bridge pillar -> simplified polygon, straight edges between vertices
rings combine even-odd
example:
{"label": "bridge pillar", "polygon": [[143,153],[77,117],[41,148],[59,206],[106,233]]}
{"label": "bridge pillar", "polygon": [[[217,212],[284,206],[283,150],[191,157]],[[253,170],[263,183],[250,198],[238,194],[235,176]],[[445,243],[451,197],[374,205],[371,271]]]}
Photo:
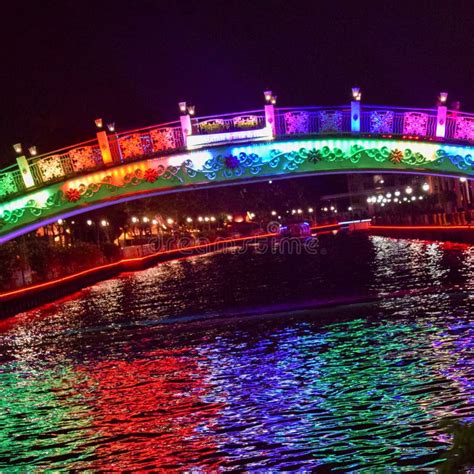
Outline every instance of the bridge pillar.
{"label": "bridge pillar", "polygon": [[265,105],[265,125],[267,128],[271,128],[272,132],[272,135],[275,136],[276,134],[276,123],[275,118],[274,105],[270,103]]}
{"label": "bridge pillar", "polygon": [[437,109],[436,135],[436,137],[444,138],[446,133],[446,125],[447,111],[447,107],[444,105],[439,105]]}
{"label": "bridge pillar", "polygon": [[185,147],[187,144],[187,137],[191,135],[192,135],[192,126],[190,114],[180,115],[180,120],[182,132]]}
{"label": "bridge pillar", "polygon": [[354,100],[352,101],[351,102],[351,132],[354,133],[359,133],[360,131],[361,108],[361,104],[359,100]]}
{"label": "bridge pillar", "polygon": [[102,157],[103,162],[104,164],[108,164],[112,163],[112,156],[108,139],[107,135],[105,131],[101,131],[97,132],[97,137]]}
{"label": "bridge pillar", "polygon": [[16,158],[17,163],[20,170],[22,179],[26,189],[33,187],[35,184],[33,176],[31,172],[29,164],[25,156],[20,156]]}

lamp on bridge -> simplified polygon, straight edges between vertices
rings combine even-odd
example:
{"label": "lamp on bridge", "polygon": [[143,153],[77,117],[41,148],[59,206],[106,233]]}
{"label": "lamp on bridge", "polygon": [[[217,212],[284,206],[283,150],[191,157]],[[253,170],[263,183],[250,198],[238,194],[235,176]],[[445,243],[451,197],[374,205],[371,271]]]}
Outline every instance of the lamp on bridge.
{"label": "lamp on bridge", "polygon": [[437,117],[436,130],[436,137],[444,138],[446,131],[446,126],[447,108],[446,104],[448,96],[448,92],[440,92],[438,99]]}
{"label": "lamp on bridge", "polygon": [[103,127],[103,120],[100,118],[96,118],[94,122],[97,128],[100,129]]}
{"label": "lamp on bridge", "polygon": [[[16,159],[18,166],[21,172],[21,176],[26,189],[33,187],[35,184],[30,168],[27,158],[23,154],[23,149],[21,143],[17,143],[13,145],[14,151],[19,155]],[[31,147],[29,152],[33,155],[31,152],[31,148],[35,148],[35,152],[37,147]]]}
{"label": "lamp on bridge", "polygon": [[195,114],[195,106],[193,105],[189,105],[187,108],[188,113],[190,116],[194,116]]}
{"label": "lamp on bridge", "polygon": [[37,148],[36,146],[32,146],[28,148],[28,150],[31,156],[36,156],[37,154]]}
{"label": "lamp on bridge", "polygon": [[352,96],[353,100],[351,102],[351,129],[352,133],[360,133],[360,127],[361,105],[361,92],[359,87],[352,87]]}
{"label": "lamp on bridge", "polygon": [[187,112],[187,106],[186,102],[179,102],[179,109],[181,113],[185,115]]}
{"label": "lamp on bridge", "polygon": [[352,90],[352,96],[354,100],[359,101],[361,100],[361,92],[359,87],[353,87]]}
{"label": "lamp on bridge", "polygon": [[272,95],[272,91],[270,90],[266,90],[265,92],[264,90],[264,95],[266,103],[270,104],[271,103]]}
{"label": "lamp on bridge", "polygon": [[115,123],[113,122],[111,122],[107,124],[107,127],[110,132],[115,132]]}

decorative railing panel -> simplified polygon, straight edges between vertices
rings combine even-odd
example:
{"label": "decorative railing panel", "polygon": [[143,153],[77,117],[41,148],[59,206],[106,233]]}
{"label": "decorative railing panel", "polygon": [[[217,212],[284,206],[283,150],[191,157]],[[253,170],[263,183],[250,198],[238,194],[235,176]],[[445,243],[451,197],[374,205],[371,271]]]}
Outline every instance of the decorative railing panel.
{"label": "decorative railing panel", "polygon": [[0,175],[0,199],[8,196],[17,194],[20,189],[15,179],[14,172],[7,172]]}
{"label": "decorative railing panel", "polygon": [[426,136],[428,127],[428,116],[426,113],[414,112],[406,112],[404,115],[403,130],[403,134],[407,135]]}
{"label": "decorative railing panel", "polygon": [[60,155],[52,155],[37,161],[37,165],[39,169],[42,184],[62,177],[66,174],[63,169],[61,157]]}
{"label": "decorative railing panel", "polygon": [[371,111],[370,114],[370,133],[379,134],[392,134],[394,129],[394,111]]}
{"label": "decorative railing panel", "polygon": [[87,146],[75,148],[69,151],[69,156],[72,168],[74,172],[79,172],[93,169],[98,167],[102,162],[101,154],[99,146]]}
{"label": "decorative railing panel", "polygon": [[164,129],[155,129],[150,131],[150,136],[153,146],[153,151],[155,152],[164,151],[177,148],[174,130],[171,128],[166,128]]}
{"label": "decorative railing panel", "polygon": [[338,111],[321,111],[319,114],[319,133],[339,133],[343,131],[343,117],[342,112]]}
{"label": "decorative railing panel", "polygon": [[456,125],[454,137],[457,139],[463,139],[470,140],[474,141],[474,118],[466,117],[458,117],[456,121]]}
{"label": "decorative railing panel", "polygon": [[295,111],[293,112],[288,112],[284,114],[284,118],[285,128],[286,134],[305,134],[310,133],[310,117],[309,113],[302,111]]}

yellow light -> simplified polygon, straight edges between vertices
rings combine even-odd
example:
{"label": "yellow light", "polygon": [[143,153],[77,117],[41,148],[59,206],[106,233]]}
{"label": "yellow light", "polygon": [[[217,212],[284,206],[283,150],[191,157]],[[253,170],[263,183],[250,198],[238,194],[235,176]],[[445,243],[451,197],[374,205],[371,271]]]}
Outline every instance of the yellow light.
{"label": "yellow light", "polygon": [[100,118],[96,118],[94,122],[97,128],[102,128],[103,126],[103,120]]}
{"label": "yellow light", "polygon": [[168,218],[167,221],[168,224],[171,225],[174,223],[174,220],[170,218]]}
{"label": "yellow light", "polygon": [[28,148],[28,150],[31,156],[36,156],[37,154],[37,148],[36,146],[32,146]]}
{"label": "yellow light", "polygon": [[19,154],[22,153],[22,144],[20,143],[18,143],[13,145],[14,151]]}

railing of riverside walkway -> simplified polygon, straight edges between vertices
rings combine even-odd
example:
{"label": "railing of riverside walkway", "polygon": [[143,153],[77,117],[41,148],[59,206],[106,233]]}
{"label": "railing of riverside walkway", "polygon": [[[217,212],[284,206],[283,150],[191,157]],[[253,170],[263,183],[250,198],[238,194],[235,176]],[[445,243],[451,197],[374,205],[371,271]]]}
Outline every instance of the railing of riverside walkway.
{"label": "railing of riverside walkway", "polygon": [[[385,137],[395,136],[404,138],[468,144],[474,144],[474,115],[454,110],[447,110],[445,135],[443,139],[436,136],[437,118],[437,109],[426,109],[363,105],[360,114],[360,130],[357,134]],[[86,142],[27,159],[33,181],[28,190],[34,189],[94,170],[99,170],[105,168],[97,138]],[[108,140],[113,164],[155,156],[185,149],[185,142],[181,123],[176,121],[133,130],[108,134]],[[330,107],[326,106],[314,107],[275,108],[275,132],[277,137],[297,135],[348,135],[353,133],[351,123],[351,107],[347,105]],[[192,135],[205,135],[263,129],[266,123],[265,113],[262,109],[243,112],[201,117],[190,117]],[[25,193],[26,188],[18,165],[13,165],[0,171],[0,202]]]}

